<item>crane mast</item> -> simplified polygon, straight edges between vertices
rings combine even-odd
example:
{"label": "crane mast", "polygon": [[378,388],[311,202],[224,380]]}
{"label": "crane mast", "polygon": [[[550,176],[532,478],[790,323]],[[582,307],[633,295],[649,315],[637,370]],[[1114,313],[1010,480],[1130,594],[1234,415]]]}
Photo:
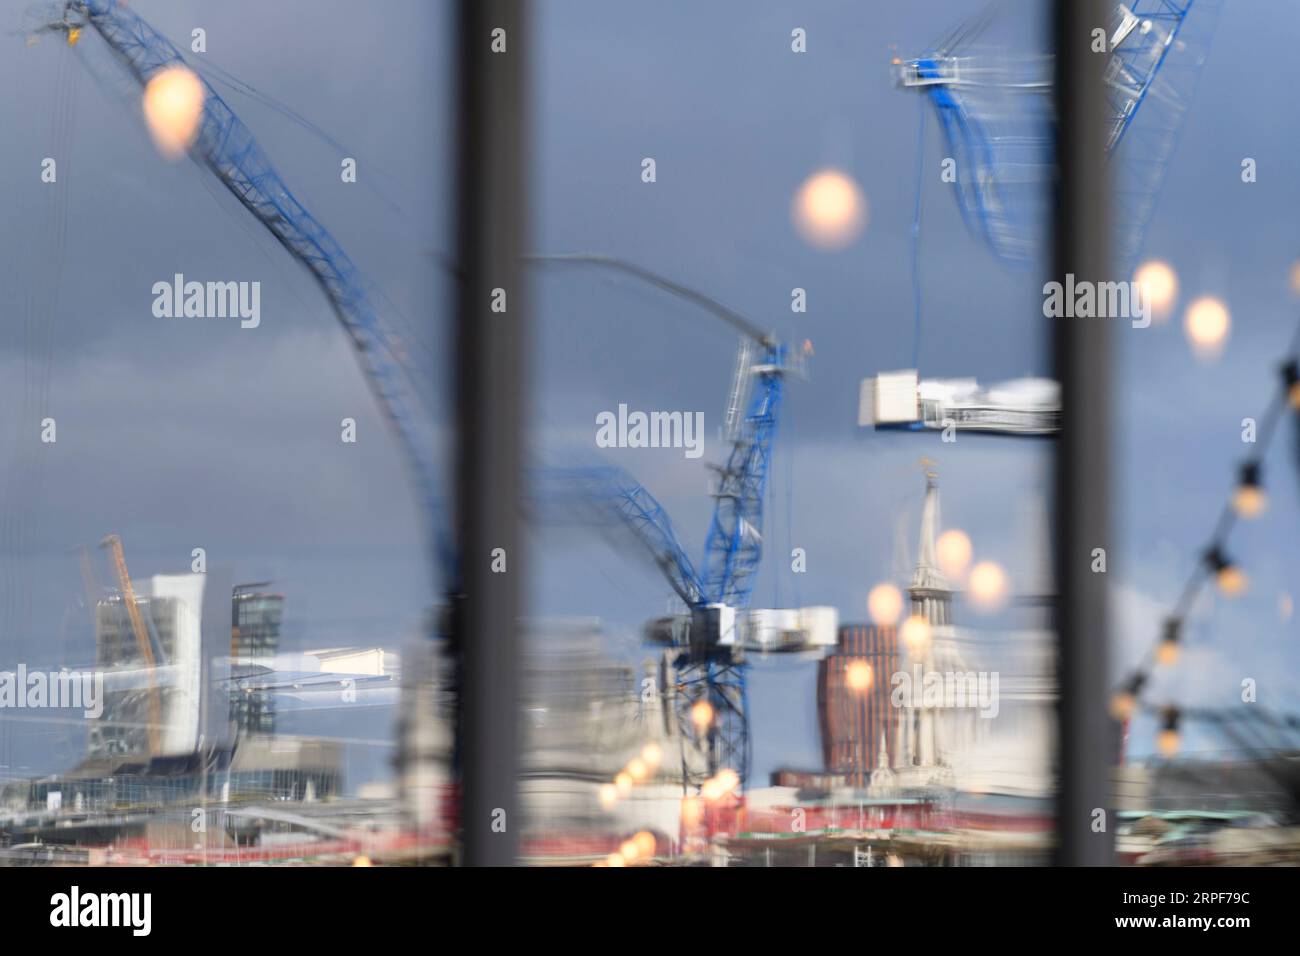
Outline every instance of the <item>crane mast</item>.
{"label": "crane mast", "polygon": [[[753,586],[753,577],[761,558],[763,519],[763,499],[766,489],[770,459],[783,392],[783,378],[786,371],[786,346],[771,344],[764,347],[764,362],[746,367],[746,374],[758,379],[747,414],[734,435],[726,464],[718,470],[719,478],[714,492],[715,508],[705,547],[704,581],[706,593],[711,601],[737,607],[747,606]],[[744,342],[739,360],[744,363],[751,353]],[[733,385],[732,396],[738,394]]]}

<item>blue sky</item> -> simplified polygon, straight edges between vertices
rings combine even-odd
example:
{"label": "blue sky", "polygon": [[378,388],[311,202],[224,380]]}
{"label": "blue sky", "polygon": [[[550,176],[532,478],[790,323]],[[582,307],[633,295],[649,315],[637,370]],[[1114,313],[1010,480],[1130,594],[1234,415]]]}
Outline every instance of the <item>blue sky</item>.
{"label": "blue sky", "polygon": [[[2,241],[4,323],[0,325],[0,448],[7,448],[0,548],[0,661],[88,662],[94,652],[90,629],[67,614],[81,587],[71,546],[121,532],[135,574],[182,570],[196,545],[243,580],[274,579],[286,596],[286,642],[295,648],[345,643],[399,645],[411,636],[434,593],[419,509],[346,343],[315,286],[196,165],[158,160],[138,116],[137,91],[90,42],[74,52],[50,38],[31,48],[7,35],[0,157],[12,222]],[[833,603],[846,621],[864,618],[867,590],[906,571],[896,541],[914,549],[925,455],[939,462],[944,518],[1023,583],[1042,562],[1031,528],[1050,474],[1049,443],[864,433],[854,423],[859,378],[911,364],[913,304],[908,273],[919,101],[891,84],[889,58],[923,49],[983,5],[947,0],[887,4],[738,2],[637,4],[557,0],[534,5],[533,248],[593,251],[622,256],[705,291],[793,341],[811,338],[817,354],[808,379],[791,383],[775,464],[769,558],[805,548],[809,572],[792,576],[786,560],[765,561],[754,604]],[[1216,293],[1232,308],[1233,333],[1222,359],[1208,366],[1193,357],[1177,324],[1118,332],[1114,657],[1131,662],[1147,647],[1216,517],[1241,454],[1240,419],[1262,412],[1274,364],[1296,320],[1288,273],[1297,251],[1296,127],[1289,122],[1299,8],[1278,0],[1227,1],[1145,248],[1177,267],[1185,294]],[[175,41],[204,26],[210,60],[322,126],[359,159],[360,184],[339,184],[337,151],[246,96],[228,97],[299,194],[418,329],[435,398],[448,381],[447,283],[436,258],[450,249],[450,86],[445,4],[208,4],[139,0],[132,6]],[[529,445],[539,461],[608,460],[635,473],[669,510],[687,551],[699,557],[710,512],[705,465],[726,451],[711,438],[700,462],[672,450],[595,450],[595,414],[618,407],[704,411],[708,436],[717,432],[736,343],[732,332],[690,306],[595,272],[543,270],[535,274]],[[922,375],[1000,379],[1046,372],[1047,328],[1035,271],[1009,272],[967,233],[936,169],[924,186]],[[1195,705],[1232,703],[1242,676],[1259,679],[1262,703],[1296,708],[1296,620],[1279,620],[1278,592],[1295,589],[1296,480],[1284,434],[1265,468],[1272,505],[1265,519],[1237,531],[1230,548],[1253,576],[1247,597],[1200,609],[1190,635],[1199,648],[1155,690]],[[530,614],[601,616],[611,653],[637,661],[641,622],[663,612],[669,592],[654,568],[579,531],[546,529],[529,537]],[[818,764],[813,664],[759,661],[751,679],[756,771]],[[812,171],[840,166],[860,182],[871,211],[863,237],[836,254],[806,246],[789,223],[790,197]],[[263,282],[261,328],[155,320],[150,286],[176,273]],[[53,743],[0,725],[0,763],[40,765]],[[36,176],[44,155],[58,155],[68,217],[61,265],[51,192]],[[32,445],[34,409],[44,404],[60,423],[57,447]],[[356,417],[363,440],[342,447],[337,422]],[[0,5],[6,29],[18,29],[25,3]],[[808,314],[790,314],[791,288],[808,289]],[[959,605],[961,621],[997,629],[1019,621],[975,618]],[[807,29],[808,53],[790,53],[790,29]],[[1259,182],[1239,181],[1244,156],[1258,160]],[[641,159],[656,158],[658,182],[640,182]],[[938,160],[938,131],[928,119],[927,157]],[[1137,727],[1134,749],[1149,748],[1149,728]]]}

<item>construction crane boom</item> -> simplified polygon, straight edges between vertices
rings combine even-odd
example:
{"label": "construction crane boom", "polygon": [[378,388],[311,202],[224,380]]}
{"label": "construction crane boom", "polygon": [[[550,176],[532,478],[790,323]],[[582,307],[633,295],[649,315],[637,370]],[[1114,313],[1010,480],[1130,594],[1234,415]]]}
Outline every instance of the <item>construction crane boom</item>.
{"label": "construction crane boom", "polygon": [[537,473],[530,479],[535,494],[553,508],[558,506],[571,515],[578,509],[588,511],[594,508],[602,518],[612,518],[631,532],[662,572],[677,595],[688,606],[699,606],[703,601],[704,587],[692,563],[678,540],[667,512],[647,489],[621,468],[603,466],[590,468],[550,468]]}
{"label": "construction crane boom", "polygon": [[[429,521],[430,547],[448,582],[454,578],[454,562],[442,514],[441,476],[433,457],[431,436],[420,434],[400,343],[381,317],[371,285],[326,227],[295,197],[249,129],[205,78],[199,77],[204,94],[201,122],[191,152],[265,228],[306,268],[325,293],[347,335],[371,389],[394,432],[412,474]],[[181,52],[164,36],[118,0],[66,0],[63,19],[50,27],[80,33],[83,24],[92,27],[124,62],[142,86],[163,69],[186,64]]]}
{"label": "construction crane boom", "polygon": [[160,694],[155,677],[156,664],[148,631],[136,599],[126,562],[121,537],[116,534],[108,534],[99,545],[109,551],[122,600],[125,605],[138,650],[148,678],[149,723],[148,732],[150,755],[157,756],[160,752],[160,731],[162,723]]}
{"label": "construction crane boom", "polygon": [[[1007,263],[1033,262],[1042,247],[1036,233],[1051,168],[1055,121],[1051,54],[974,51],[971,43],[995,18],[992,6],[977,20],[963,27],[923,56],[893,62],[899,85],[921,92],[933,106],[944,138],[946,155],[954,160],[952,185],[967,228]],[[1114,170],[1116,260],[1125,273],[1137,257],[1191,97],[1219,0],[1129,0],[1113,4],[1104,30],[1106,102],[1105,153]],[[1195,30],[1187,32],[1189,16]]]}

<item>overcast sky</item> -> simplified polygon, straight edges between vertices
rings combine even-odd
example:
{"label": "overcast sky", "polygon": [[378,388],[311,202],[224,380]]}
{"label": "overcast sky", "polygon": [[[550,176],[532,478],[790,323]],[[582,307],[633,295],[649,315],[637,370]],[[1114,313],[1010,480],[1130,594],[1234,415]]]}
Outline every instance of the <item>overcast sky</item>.
{"label": "overcast sky", "polygon": [[[198,165],[160,160],[139,117],[138,92],[93,35],[72,51],[52,36],[29,48],[19,34],[25,1],[0,3],[4,198],[0,341],[0,667],[89,663],[94,654],[89,622],[70,613],[82,588],[73,546],[121,533],[133,575],[187,570],[195,546],[243,580],[274,580],[284,595],[287,646],[403,645],[437,592],[421,515],[395,449],[327,303],[303,271]],[[532,50],[534,248],[622,256],[704,291],[796,343],[810,337],[817,353],[807,380],[790,382],[778,440],[765,560],[753,605],[835,604],[845,621],[864,619],[867,590],[884,579],[904,585],[919,519],[923,455],[938,461],[945,523],[970,533],[978,557],[1000,561],[1025,590],[1042,570],[1037,534],[1052,445],[1011,439],[865,433],[854,424],[860,378],[911,364],[913,335],[909,240],[916,186],[918,98],[892,85],[889,58],[923,51],[983,4],[952,0],[617,4],[594,0],[534,4]],[[1185,295],[1219,294],[1232,308],[1232,338],[1218,363],[1194,359],[1178,324],[1118,332],[1116,540],[1108,567],[1115,592],[1115,658],[1130,663],[1146,649],[1210,530],[1242,453],[1240,419],[1261,414],[1296,313],[1287,275],[1297,252],[1293,38],[1300,34],[1300,8],[1281,0],[1227,1],[1145,247],[1177,268]],[[359,184],[340,183],[340,152],[250,97],[220,88],[294,188],[410,323],[435,404],[449,380],[447,329],[451,135],[446,5],[420,2],[206,3],[136,0],[131,6],[178,44],[198,25],[207,31],[207,59],[313,121],[358,159]],[[726,455],[716,438],[737,339],[711,316],[625,280],[581,270],[540,270],[535,277],[529,440],[534,459],[552,464],[610,461],[637,475],[668,509],[685,547],[698,562],[711,509],[706,462]],[[1009,271],[965,230],[949,189],[938,181],[939,131],[927,118],[920,269],[923,291],[922,376],[1000,379],[1046,372],[1047,332],[1036,271]],[[1189,636],[1199,648],[1155,690],[1197,707],[1235,702],[1242,677],[1257,678],[1263,704],[1297,710],[1296,621],[1279,615],[1279,594],[1296,591],[1297,483],[1288,433],[1265,465],[1272,507],[1230,542],[1253,582],[1246,598],[1200,608]],[[530,615],[601,617],[611,654],[638,661],[640,624],[663,611],[670,592],[653,567],[582,531],[546,529],[529,538]],[[755,662],[751,689],[756,781],[777,765],[818,766],[813,663]],[[835,254],[809,247],[790,226],[790,199],[806,176],[827,165],[848,170],[861,184],[871,211],[863,237]],[[178,272],[195,279],[262,282],[262,325],[154,318],[151,285]],[[708,440],[701,461],[675,450],[595,449],[595,414],[618,407],[704,412]],[[0,716],[0,763],[54,769],[55,731],[39,735]],[[996,630],[1025,621],[977,618],[959,602],[959,622]],[[57,188],[39,182],[44,156],[59,160]],[[341,418],[358,420],[359,443],[339,442]],[[808,314],[790,313],[791,288],[808,290]],[[789,573],[790,548],[807,550],[807,574]],[[58,443],[41,445],[38,422],[57,419]],[[790,30],[807,29],[808,53],[790,53]],[[1242,184],[1240,161],[1255,157],[1260,181]],[[642,158],[656,159],[657,183],[640,181]],[[1134,750],[1150,749],[1150,728],[1137,726]],[[1039,4],[1025,3],[1029,31],[1041,24]]]}

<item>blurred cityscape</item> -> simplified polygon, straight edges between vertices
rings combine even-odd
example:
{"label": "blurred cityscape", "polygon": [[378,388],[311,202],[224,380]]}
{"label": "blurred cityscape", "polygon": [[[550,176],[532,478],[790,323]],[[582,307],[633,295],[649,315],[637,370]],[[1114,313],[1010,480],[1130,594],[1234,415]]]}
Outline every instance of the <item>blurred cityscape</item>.
{"label": "blurred cityscape", "polygon": [[[20,14],[29,57],[4,79],[50,74],[50,110],[0,147],[43,156],[38,183],[10,184],[17,212],[2,260],[15,263],[14,321],[0,330],[5,459],[0,510],[0,866],[338,866],[989,867],[1081,862],[1079,832],[1099,835],[1092,860],[1134,866],[1300,865],[1300,719],[1294,677],[1294,502],[1272,474],[1300,470],[1300,331],[1280,320],[1300,293],[1293,234],[1240,245],[1193,203],[1227,162],[1232,188],[1258,186],[1253,156],[1194,167],[1162,208],[1223,0],[1110,0],[1086,47],[1102,58],[1095,77],[1052,47],[1048,1],[896,3],[883,20],[851,3],[751,18],[744,3],[672,6],[649,26],[615,4],[536,4],[501,2],[400,6],[413,35],[394,37],[386,17],[341,5],[326,18],[343,64],[423,87],[430,58],[455,63],[459,85],[416,118],[330,87],[327,67],[264,43],[291,30],[211,31],[260,87],[214,65],[197,11],[225,26],[252,8],[58,0]],[[577,62],[573,51],[675,44],[697,14],[716,38],[739,22],[775,50],[695,48],[672,106],[634,64]],[[333,102],[334,119],[399,171],[391,178],[261,86]],[[717,160],[718,143],[762,135],[782,106],[800,116],[792,133]],[[1064,273],[1061,240],[1079,235],[1107,272]],[[1114,214],[1090,230],[1053,189],[1073,189]],[[1095,111],[1081,119],[1051,100],[1066,81],[1093,90]],[[1061,164],[1058,148],[1081,128],[1098,142],[1085,162]],[[825,41],[830,72],[774,76]],[[859,56],[829,44],[869,35],[877,74],[862,83]],[[1272,193],[1252,213],[1272,224],[1294,197]],[[103,97],[80,133],[78,81]],[[186,207],[199,179],[226,216]],[[1229,68],[1215,75],[1221,104],[1242,80]],[[693,114],[706,86],[731,98]],[[1162,326],[1181,308],[1185,340]],[[1254,42],[1232,19],[1228,43]]]}
{"label": "blurred cityscape", "polygon": [[[598,619],[529,622],[519,790],[524,824],[520,862],[536,865],[905,866],[1043,865],[1051,861],[1053,834],[1055,666],[1046,592],[1023,601],[1014,630],[971,630],[954,619],[954,589],[942,568],[939,482],[933,470],[925,478],[915,566],[904,598],[910,610],[904,627],[840,621],[834,608],[748,610],[735,656],[761,663],[780,654],[817,660],[816,693],[798,705],[815,711],[823,758],[820,765],[783,767],[743,788],[734,770],[708,775],[707,760],[677,721],[682,688],[669,647],[633,667],[605,655]],[[103,674],[102,714],[90,722],[85,757],[60,773],[3,786],[0,859],[9,864],[449,864],[456,857],[457,791],[453,769],[453,696],[445,642],[431,634],[402,649],[335,647],[285,654],[279,646],[286,599],[267,582],[227,586],[207,574],[181,573],[129,579],[123,561],[116,587],[98,587],[87,562],[87,606],[93,609],[97,672]],[[1115,769],[1118,860],[1139,865],[1296,863],[1300,858],[1294,725],[1264,757],[1122,761]],[[382,749],[391,774],[372,764],[356,782],[345,779],[346,749],[375,746],[396,727],[395,747]],[[659,618],[645,627],[652,642],[675,622]],[[901,676],[914,678],[917,697],[900,696]],[[120,558],[121,542],[112,536],[104,543]]]}

